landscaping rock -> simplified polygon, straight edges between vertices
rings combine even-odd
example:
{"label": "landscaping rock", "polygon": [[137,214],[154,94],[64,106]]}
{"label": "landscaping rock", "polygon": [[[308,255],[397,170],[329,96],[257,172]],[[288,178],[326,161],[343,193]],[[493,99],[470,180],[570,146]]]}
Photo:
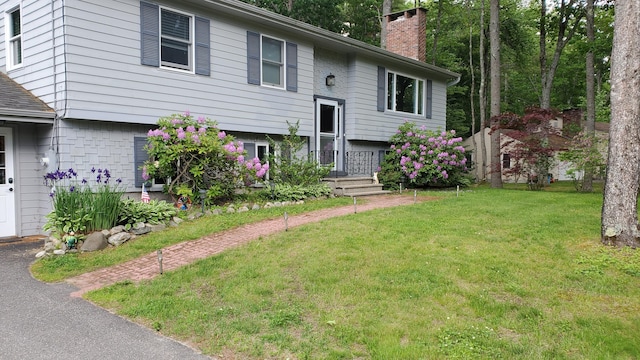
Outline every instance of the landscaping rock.
{"label": "landscaping rock", "polygon": [[85,239],[83,244],[80,249],[81,251],[86,252],[96,251],[100,250],[105,249],[108,245],[107,239],[103,232],[94,232]]}
{"label": "landscaping rock", "polygon": [[281,207],[283,204],[280,202],[275,202],[272,204],[276,207]]}
{"label": "landscaping rock", "polygon": [[222,209],[216,208],[218,209],[214,209],[212,212],[213,215],[221,215],[223,213]]}
{"label": "landscaping rock", "polygon": [[235,207],[229,206],[226,211],[228,213],[234,213],[237,211],[233,208]]}
{"label": "landscaping rock", "polygon": [[111,234],[112,235],[110,232],[110,230],[105,229],[100,232],[106,237],[104,238],[108,238]]}
{"label": "landscaping rock", "polygon": [[156,232],[161,231],[167,228],[165,224],[155,224],[153,225],[149,224],[150,229],[151,227],[151,232]]}
{"label": "landscaping rock", "polygon": [[118,246],[129,240],[131,238],[131,234],[130,234],[126,232],[120,232],[109,237],[108,239],[108,243],[114,246]]}
{"label": "landscaping rock", "polygon": [[246,206],[242,206],[244,207],[240,207],[237,211],[238,213],[247,212],[249,211],[249,208]]}
{"label": "landscaping rock", "polygon": [[256,204],[254,204],[251,209],[252,210],[258,210],[260,209],[260,205]]}
{"label": "landscaping rock", "polygon": [[151,232],[151,228],[144,223],[140,222],[133,225],[132,229],[129,231],[133,234],[138,235],[145,234]]}
{"label": "landscaping rock", "polygon": [[183,222],[184,220],[179,217],[175,216],[171,220],[177,224],[179,224]]}
{"label": "landscaping rock", "polygon": [[53,252],[51,251],[55,250],[55,247],[53,243],[54,242],[48,241],[45,243],[44,250],[44,251],[49,252]]}
{"label": "landscaping rock", "polygon": [[47,255],[47,251],[44,250],[39,252],[34,256],[37,258],[41,258]]}
{"label": "landscaping rock", "polygon": [[113,227],[110,231],[110,235],[112,235],[123,232],[125,231],[125,227],[121,225],[120,225]]}
{"label": "landscaping rock", "polygon": [[59,249],[55,250],[53,252],[54,255],[64,255],[66,253],[65,250]]}

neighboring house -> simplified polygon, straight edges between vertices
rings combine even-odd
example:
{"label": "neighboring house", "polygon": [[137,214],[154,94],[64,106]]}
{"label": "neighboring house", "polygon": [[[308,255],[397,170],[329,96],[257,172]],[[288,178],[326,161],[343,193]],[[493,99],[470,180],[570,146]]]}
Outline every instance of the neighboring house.
{"label": "neighboring house", "polygon": [[[565,161],[560,161],[557,155],[561,152],[568,149],[571,140],[560,135],[551,134],[549,138],[549,146],[556,152],[556,159],[550,171],[553,179],[562,181],[567,180],[573,180],[566,174],[572,165]],[[514,165],[509,152],[509,145],[504,146],[516,140],[509,135],[512,130],[503,130],[501,133],[501,165],[503,170],[502,177],[503,182],[518,182],[523,183],[527,181],[526,177],[520,177],[516,179],[513,175],[506,175],[504,170]],[[482,180],[482,170],[480,166],[482,150],[481,143],[481,135],[479,131],[474,136],[464,140],[463,145],[467,150],[471,152],[471,160],[474,165],[473,172],[477,180]],[[490,129],[486,127],[485,132],[485,139],[486,157],[487,161],[485,170],[486,178],[483,180],[489,181],[492,175],[489,163],[491,158]],[[609,127],[609,123],[596,123],[595,134],[599,137],[604,139],[608,138]],[[551,121],[551,126],[555,127],[561,130],[563,126],[562,117]],[[606,157],[606,149],[601,149],[602,154]],[[474,139],[478,150],[474,150]]]}
{"label": "neighboring house", "polygon": [[[307,151],[326,163],[334,163],[335,174],[352,175],[359,171],[372,172],[397,127],[407,120],[434,130],[445,127],[447,87],[460,79],[458,74],[424,63],[424,47],[411,45],[424,43],[425,10],[417,9],[387,16],[390,46],[397,54],[234,0],[133,1],[71,0],[0,0],[0,71],[15,81],[9,93],[3,80],[0,97],[0,129],[5,162],[0,164],[4,177],[0,177],[0,219],[5,219],[0,236],[23,236],[41,233],[45,214],[51,210],[49,191],[42,183],[43,174],[51,170],[73,168],[86,178],[91,167],[110,169],[114,177],[121,177],[129,192],[139,191],[142,181],[139,166],[147,158],[143,148],[147,131],[163,116],[185,111],[216,120],[221,128],[243,142],[251,157],[269,152],[266,135],[276,138],[288,132],[287,122],[300,121],[299,135],[307,139]],[[13,102],[14,94],[26,89],[37,98],[38,111]],[[353,158],[364,159],[365,166],[350,163]]]}

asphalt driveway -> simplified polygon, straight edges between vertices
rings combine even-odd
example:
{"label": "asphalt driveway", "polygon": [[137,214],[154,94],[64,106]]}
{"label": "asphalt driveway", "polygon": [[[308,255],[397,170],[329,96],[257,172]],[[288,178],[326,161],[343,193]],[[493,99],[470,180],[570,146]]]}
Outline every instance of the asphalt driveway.
{"label": "asphalt driveway", "polygon": [[33,279],[28,270],[28,266],[34,259],[35,250],[43,244],[37,243],[0,244],[0,359],[120,359],[211,359],[182,344],[106,311],[82,299],[69,296],[76,289],[68,284],[46,284]]}

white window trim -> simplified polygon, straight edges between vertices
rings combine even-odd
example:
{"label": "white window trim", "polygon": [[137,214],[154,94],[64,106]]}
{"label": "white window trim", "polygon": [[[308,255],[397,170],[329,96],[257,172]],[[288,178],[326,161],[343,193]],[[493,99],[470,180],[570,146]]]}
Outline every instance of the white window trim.
{"label": "white window trim", "polygon": [[[257,141],[256,143],[255,141],[255,156],[259,158],[259,153],[258,148],[262,146],[266,147],[267,156],[269,156],[270,146],[268,142],[261,142]],[[269,180],[269,171],[267,171],[267,173],[265,175],[264,180]],[[268,157],[267,159],[266,164],[269,164]],[[260,161],[263,161],[263,159],[260,159]]]}
{"label": "white window trim", "polygon": [[[385,79],[387,81],[386,86],[387,96],[385,100],[386,111],[393,112],[399,114],[406,114],[420,116],[425,116],[426,104],[426,79],[420,78],[402,73],[393,71],[387,71],[387,75]],[[418,90],[421,86],[417,85],[415,93],[414,104],[414,112],[407,112],[395,110],[397,106],[396,91],[397,82],[396,79],[398,75],[415,80],[422,83],[422,99],[416,99],[418,95]],[[389,95],[389,91],[388,76],[389,74],[393,74],[394,82],[394,90],[391,95],[392,97],[392,107],[390,110],[388,100]],[[422,106],[418,106],[418,100],[421,100]],[[420,113],[420,107],[423,110]]]}
{"label": "white window trim", "polygon": [[[286,90],[287,78],[286,79],[287,59],[287,52],[286,40],[282,39],[271,36],[260,34],[260,80],[261,86],[277,89]],[[272,84],[263,82],[264,76],[264,72],[263,65],[264,61],[263,56],[263,38],[267,38],[281,42],[282,46],[282,63],[281,67],[282,75],[282,84],[279,86]]]}
{"label": "white window trim", "polygon": [[[159,36],[158,59],[160,64],[159,68],[172,71],[176,71],[184,73],[195,74],[195,15],[193,14],[171,8],[164,6],[159,6],[158,15],[159,19],[158,24],[159,28],[158,31]],[[164,10],[180,14],[190,17],[190,26],[189,33],[190,31],[189,52],[189,69],[184,69],[179,67],[175,67],[167,65],[163,65],[162,56],[162,41],[163,37],[162,32],[162,11]],[[169,39],[174,39],[170,37],[166,37]]]}
{"label": "white window trim", "polygon": [[[8,11],[5,12],[4,17],[5,40],[6,58],[6,66],[7,70],[11,70],[23,67],[24,61],[24,47],[23,38],[24,30],[23,13],[21,3],[17,3],[17,4],[10,6]],[[11,18],[11,14],[17,10],[20,12],[20,34],[14,37],[10,37]],[[13,64],[14,54],[12,43],[16,41],[20,41],[21,57],[20,55],[21,61],[19,64]]]}

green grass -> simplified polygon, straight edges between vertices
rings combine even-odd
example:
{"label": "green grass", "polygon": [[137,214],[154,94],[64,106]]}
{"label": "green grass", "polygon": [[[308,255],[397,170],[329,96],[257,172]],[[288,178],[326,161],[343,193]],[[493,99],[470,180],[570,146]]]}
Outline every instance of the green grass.
{"label": "green grass", "polygon": [[87,294],[88,298],[125,316],[202,349],[205,353],[233,358],[414,359],[629,359],[640,358],[640,345],[635,336],[640,330],[640,256],[636,251],[605,248],[599,244],[601,194],[580,194],[558,185],[539,192],[477,188],[460,194],[442,192],[443,200],[356,214],[303,226],[231,250],[138,285],[125,282]]}
{"label": "green grass", "polygon": [[[32,265],[31,272],[39,280],[49,282],[55,282],[87,272],[125,262],[177,243],[196,239],[209,234],[237,227],[246,224],[281,216],[285,208],[277,208],[273,208],[234,214],[226,214],[215,216],[207,216],[188,222],[177,228],[170,228],[161,232],[151,233],[118,247],[111,247],[102,251],[44,258]],[[286,211],[292,215],[319,209],[351,204],[351,200],[346,198],[336,198],[320,201],[309,201],[304,204],[286,207]]]}

